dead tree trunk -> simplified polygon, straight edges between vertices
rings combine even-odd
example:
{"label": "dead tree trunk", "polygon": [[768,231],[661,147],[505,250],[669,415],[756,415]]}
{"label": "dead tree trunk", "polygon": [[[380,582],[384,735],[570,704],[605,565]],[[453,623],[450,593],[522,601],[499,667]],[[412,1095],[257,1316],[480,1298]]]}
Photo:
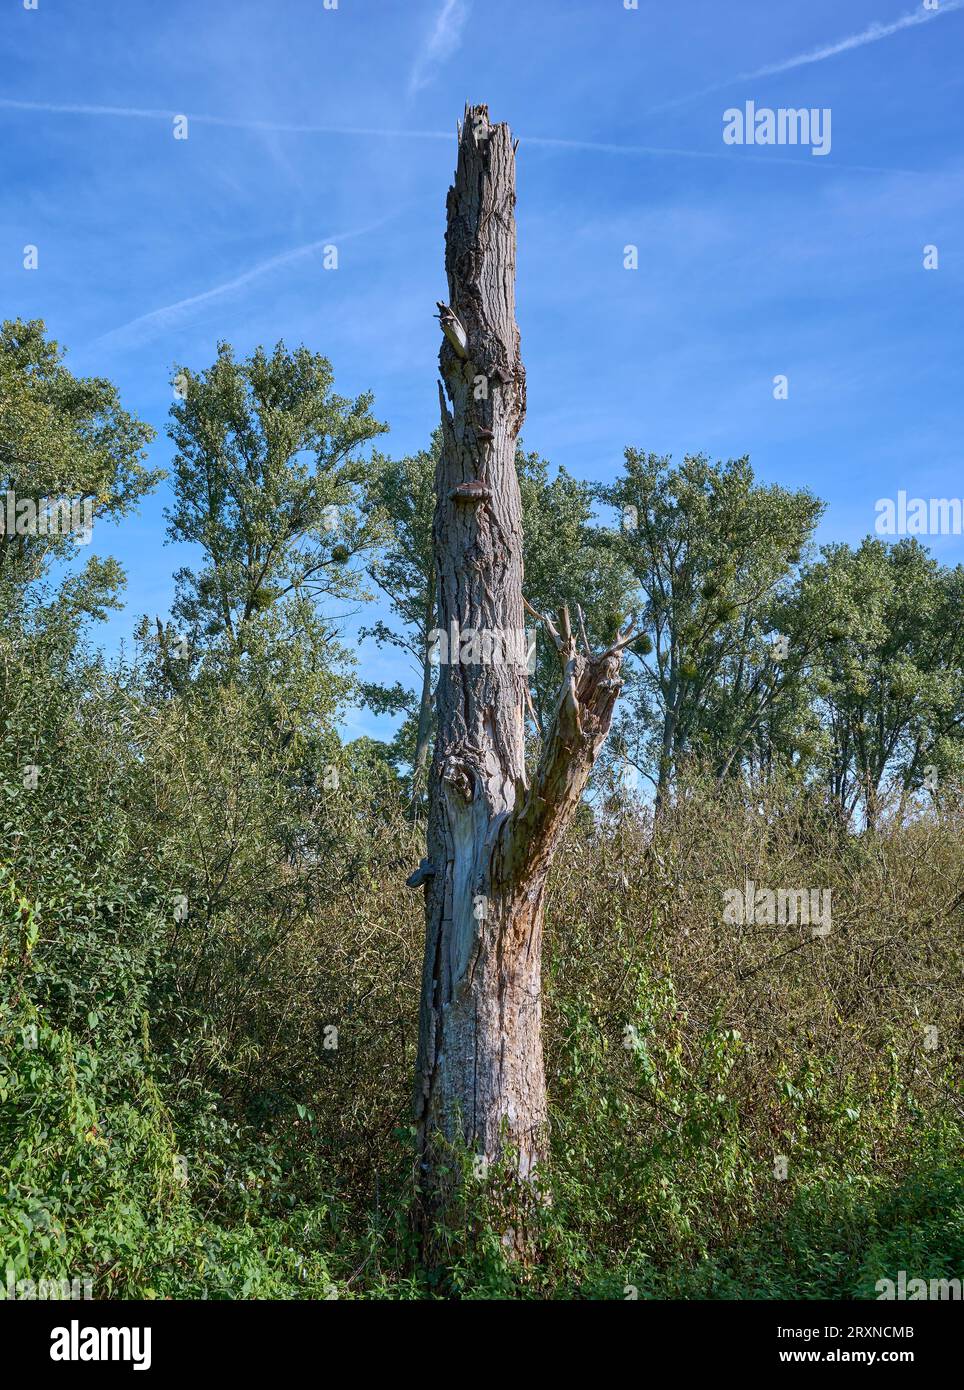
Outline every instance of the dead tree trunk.
{"label": "dead tree trunk", "polygon": [[439,624],[444,633],[437,696],[437,738],[429,785],[428,858],[408,882],[426,884],[426,931],[416,1095],[422,1185],[430,1203],[444,1200],[440,1136],[491,1162],[511,1153],[518,1177],[532,1179],[544,1155],[547,1111],[541,1033],[541,953],[543,894],[550,862],[608,731],[618,690],[622,648],[632,639],[630,630],[609,650],[596,656],[580,646],[565,610],[555,623],[539,614],[561,657],[562,685],[537,772],[529,785],[523,756],[527,688],[520,496],[515,469],[515,444],[525,414],[525,377],[515,316],[515,149],[507,126],[489,124],[487,106],[468,107],[460,134],[455,182],[448,195],[446,247],[449,305],[438,305],[444,337],[440,353],[443,446],[437,470],[434,542],[439,582]]}
{"label": "dead tree trunk", "polygon": [[436,605],[436,599],[433,574],[431,590],[426,606],[424,621],[424,638],[422,648],[422,687],[420,695],[416,737],[416,745],[413,769],[413,783],[416,794],[420,795],[424,789],[430,749],[433,707],[432,684],[432,666],[429,656],[429,635],[433,628]]}

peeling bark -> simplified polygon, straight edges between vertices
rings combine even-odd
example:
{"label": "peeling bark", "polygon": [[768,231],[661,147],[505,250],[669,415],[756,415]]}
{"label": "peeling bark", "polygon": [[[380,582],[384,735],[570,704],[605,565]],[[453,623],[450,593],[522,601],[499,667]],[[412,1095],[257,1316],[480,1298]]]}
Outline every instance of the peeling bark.
{"label": "peeling bark", "polygon": [[499,641],[524,631],[521,505],[515,466],[516,439],[525,416],[525,376],[515,315],[515,149],[507,125],[490,125],[486,106],[467,108],[460,134],[455,182],[448,195],[446,247],[449,305],[439,303],[443,446],[437,469],[434,529],[440,628],[489,634],[497,647],[491,659],[461,660],[457,649],[442,663],[436,697],[437,738],[431,772],[427,872],[417,877],[425,891],[426,931],[415,1108],[424,1191],[440,1199],[440,1135],[493,1163],[511,1151],[519,1178],[533,1180],[545,1155],[547,1113],[541,1033],[541,961],[543,898],[547,871],[610,726],[627,634],[608,651],[594,656],[573,634],[568,611],[544,623],[560,655],[562,682],[537,773],[529,786],[524,759],[524,718],[528,693],[524,647],[499,660]]}
{"label": "peeling bark", "polygon": [[422,687],[419,706],[414,763],[414,785],[417,792],[423,788],[430,747],[433,702],[432,689],[432,667],[428,657],[428,637],[433,628],[435,613],[435,597],[434,586],[426,608],[424,623],[424,638],[422,658]]}

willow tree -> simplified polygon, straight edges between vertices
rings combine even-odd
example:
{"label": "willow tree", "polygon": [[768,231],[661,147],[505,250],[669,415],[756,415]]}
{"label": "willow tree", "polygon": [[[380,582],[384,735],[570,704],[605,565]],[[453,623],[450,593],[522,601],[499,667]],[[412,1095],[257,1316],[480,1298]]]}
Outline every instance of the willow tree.
{"label": "willow tree", "polygon": [[437,469],[433,542],[436,561],[440,676],[437,694],[437,734],[431,773],[427,857],[408,882],[425,888],[426,944],[422,990],[416,1105],[422,1176],[430,1210],[444,1196],[447,1146],[454,1141],[487,1162],[507,1159],[522,1180],[533,1180],[545,1151],[546,1093],[541,1035],[541,951],[544,890],[549,867],[609,728],[620,685],[621,651],[632,639],[631,626],[607,651],[591,652],[579,609],[575,631],[568,609],[540,617],[558,653],[563,675],[553,714],[543,731],[541,760],[530,780],[524,759],[524,730],[528,699],[520,494],[515,465],[516,440],[525,415],[525,376],[515,315],[515,147],[506,124],[490,125],[487,106],[467,107],[459,133],[457,171],[447,201],[446,265],[449,303],[439,305],[442,439]]}

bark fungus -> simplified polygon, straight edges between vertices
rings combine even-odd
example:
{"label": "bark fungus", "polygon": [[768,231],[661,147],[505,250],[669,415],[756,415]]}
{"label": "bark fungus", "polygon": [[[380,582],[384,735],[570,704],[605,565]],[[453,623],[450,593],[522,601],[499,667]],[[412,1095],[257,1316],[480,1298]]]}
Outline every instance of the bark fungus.
{"label": "bark fungus", "polygon": [[[544,731],[541,761],[530,783],[524,760],[524,716],[529,697],[524,661],[461,661],[456,650],[440,668],[437,701],[438,729],[430,782],[427,861],[410,879],[425,889],[426,930],[415,1107],[424,1210],[435,1214],[447,1199],[446,1156],[453,1142],[491,1163],[511,1154],[514,1174],[529,1185],[545,1156],[547,1112],[541,1032],[541,948],[544,887],[549,866],[610,727],[624,647],[633,639],[631,628],[605,653],[590,652],[580,609],[578,636],[565,609],[555,620],[536,614],[558,651],[563,676],[553,719]],[[506,124],[491,125],[485,105],[467,108],[459,134],[457,170],[447,201],[446,265],[450,304],[439,303],[442,448],[437,470],[434,539],[438,580],[438,626],[501,635],[524,632],[521,502],[515,467],[516,440],[525,415],[526,389],[515,310],[515,148]]]}

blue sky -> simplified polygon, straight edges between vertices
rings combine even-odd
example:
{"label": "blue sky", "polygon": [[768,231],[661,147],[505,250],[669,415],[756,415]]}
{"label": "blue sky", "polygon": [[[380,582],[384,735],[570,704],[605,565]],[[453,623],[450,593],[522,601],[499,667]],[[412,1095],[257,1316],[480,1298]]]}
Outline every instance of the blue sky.
{"label": "blue sky", "polygon": [[[925,496],[963,495],[964,157],[964,0],[941,0],[936,12],[910,0],[737,0],[641,1],[633,11],[620,0],[339,0],[335,10],[318,0],[37,0],[36,11],[6,0],[0,13],[1,285],[3,316],[43,317],[77,373],[111,376],[129,408],[159,429],[151,462],[170,461],[165,431],[173,366],[206,367],[223,337],[245,354],[258,343],[303,342],[331,358],[339,392],[375,391],[376,413],[392,427],[382,446],[398,455],[424,446],[437,420],[435,299],[443,297],[444,202],[455,160],[454,126],[466,100],[482,101],[520,137],[518,313],[529,383],[525,444],[584,479],[612,478],[627,444],[673,454],[749,455],[761,480],[811,488],[829,503],[820,538],[855,541],[873,529],[875,500],[903,489]],[[164,542],[164,487],[118,528],[95,527],[94,551],[115,554],[128,569],[128,607],[103,632],[113,648],[142,612],[167,613],[174,570],[191,556]],[[763,107],[831,108],[832,151],[820,158],[805,147],[726,146],[722,112],[750,100]],[[406,677],[393,655],[364,648],[368,678]],[[962,537],[932,541],[943,561],[964,561]],[[338,270],[323,270],[324,244],[339,246]],[[189,116],[188,140],[172,138],[176,114]],[[939,270],[923,269],[924,246],[938,246]],[[788,376],[788,400],[773,399],[773,377]],[[22,268],[26,244],[38,246],[39,269]],[[639,270],[624,269],[624,246],[638,246]],[[373,728],[363,714],[349,728]]]}

